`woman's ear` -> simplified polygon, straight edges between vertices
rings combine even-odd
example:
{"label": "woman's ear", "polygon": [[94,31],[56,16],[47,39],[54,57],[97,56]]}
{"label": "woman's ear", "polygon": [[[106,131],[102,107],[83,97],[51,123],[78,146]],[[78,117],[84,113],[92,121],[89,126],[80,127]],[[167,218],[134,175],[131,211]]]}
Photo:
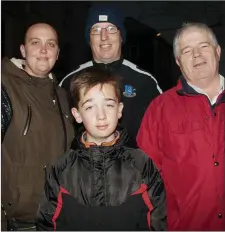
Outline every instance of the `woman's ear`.
{"label": "woman's ear", "polygon": [[23,58],[26,58],[25,46],[21,44],[20,47],[20,51]]}

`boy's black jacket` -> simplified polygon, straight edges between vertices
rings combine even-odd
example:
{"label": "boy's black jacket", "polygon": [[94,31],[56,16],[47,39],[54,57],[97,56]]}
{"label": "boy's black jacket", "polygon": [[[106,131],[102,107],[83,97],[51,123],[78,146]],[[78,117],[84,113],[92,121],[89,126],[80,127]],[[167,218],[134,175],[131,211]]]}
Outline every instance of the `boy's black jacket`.
{"label": "boy's black jacket", "polygon": [[81,135],[74,139],[71,149],[65,154],[60,157],[49,173],[45,185],[44,198],[41,203],[38,212],[36,221],[38,230],[109,230],[167,230],[166,217],[166,203],[164,185],[159,173],[151,159],[140,150],[127,147],[125,143],[129,140],[126,132],[122,130],[120,133],[120,137],[116,144],[109,146],[92,146],[88,148],[80,141]]}

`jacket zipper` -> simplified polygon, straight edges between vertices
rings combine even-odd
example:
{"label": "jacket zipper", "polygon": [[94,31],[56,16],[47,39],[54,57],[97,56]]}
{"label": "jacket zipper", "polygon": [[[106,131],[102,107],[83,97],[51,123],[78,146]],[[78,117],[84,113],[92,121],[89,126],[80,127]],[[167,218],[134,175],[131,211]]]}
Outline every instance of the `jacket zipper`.
{"label": "jacket zipper", "polygon": [[31,105],[28,105],[27,109],[28,109],[27,117],[23,132],[23,135],[26,136],[28,132],[30,125],[32,116],[32,112]]}
{"label": "jacket zipper", "polygon": [[[53,101],[54,105],[56,102],[58,107],[59,113],[59,114],[62,124],[64,135],[64,152],[66,152],[67,148],[67,130],[65,121],[63,117],[63,114],[61,105],[58,94],[57,95],[57,91],[53,80],[53,95],[54,93],[53,97],[54,95]],[[57,101],[54,101],[55,100]]]}

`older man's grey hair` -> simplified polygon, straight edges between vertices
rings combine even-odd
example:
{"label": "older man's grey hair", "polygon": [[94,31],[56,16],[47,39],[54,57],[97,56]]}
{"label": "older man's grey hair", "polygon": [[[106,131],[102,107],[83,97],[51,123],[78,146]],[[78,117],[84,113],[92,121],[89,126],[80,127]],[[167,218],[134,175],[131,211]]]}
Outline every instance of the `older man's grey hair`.
{"label": "older man's grey hair", "polygon": [[194,29],[202,30],[204,32],[208,34],[210,39],[211,39],[212,43],[212,45],[216,47],[218,46],[218,42],[216,37],[212,30],[205,24],[203,23],[184,23],[181,28],[177,31],[173,41],[173,51],[175,58],[179,57],[180,53],[180,49],[179,45],[180,39],[183,33],[188,30],[193,28]]}

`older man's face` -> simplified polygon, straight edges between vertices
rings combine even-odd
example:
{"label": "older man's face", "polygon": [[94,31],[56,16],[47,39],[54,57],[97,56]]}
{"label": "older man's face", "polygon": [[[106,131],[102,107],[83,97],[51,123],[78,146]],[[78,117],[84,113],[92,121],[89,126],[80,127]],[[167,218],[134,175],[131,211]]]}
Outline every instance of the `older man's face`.
{"label": "older man's face", "polygon": [[200,29],[194,28],[189,29],[182,34],[179,42],[180,54],[176,59],[176,61],[180,68],[184,76],[188,81],[194,85],[207,78],[213,79],[213,78],[217,77],[218,73],[219,62],[220,56],[220,52],[221,50],[219,46],[214,46],[212,40],[208,34]]}
{"label": "older man's face", "polygon": [[[99,63],[109,63],[120,59],[121,53],[122,40],[121,37],[119,29],[115,34],[110,34],[106,29],[102,29],[100,34],[98,35],[90,33],[90,44],[94,60]],[[111,26],[115,27],[115,25],[105,22],[107,23],[98,23],[94,25],[93,25],[91,30],[93,30],[96,28],[105,28],[109,26]]]}

